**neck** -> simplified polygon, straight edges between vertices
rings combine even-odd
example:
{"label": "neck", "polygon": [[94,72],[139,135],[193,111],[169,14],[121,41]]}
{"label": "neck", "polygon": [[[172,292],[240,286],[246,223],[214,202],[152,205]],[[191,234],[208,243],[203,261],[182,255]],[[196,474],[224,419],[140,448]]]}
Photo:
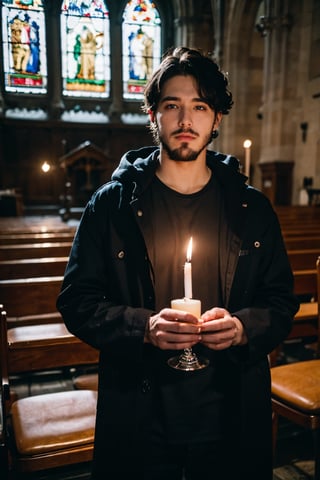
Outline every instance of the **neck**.
{"label": "neck", "polygon": [[160,163],[156,173],[157,177],[168,187],[182,194],[191,194],[201,190],[209,181],[212,173],[210,168],[205,164],[201,164],[199,165],[197,161],[189,162],[178,162],[170,160],[164,161],[160,160]]}

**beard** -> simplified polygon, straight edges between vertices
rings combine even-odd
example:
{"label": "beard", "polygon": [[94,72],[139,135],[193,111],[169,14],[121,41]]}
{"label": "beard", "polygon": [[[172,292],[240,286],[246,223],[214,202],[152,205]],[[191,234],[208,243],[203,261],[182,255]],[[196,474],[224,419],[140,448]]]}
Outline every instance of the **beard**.
{"label": "beard", "polygon": [[184,162],[195,161],[203,150],[211,143],[212,135],[211,131],[204,140],[203,144],[198,150],[194,150],[189,147],[187,142],[181,144],[181,146],[175,149],[171,149],[169,145],[166,142],[163,137],[159,136],[159,140],[162,147],[166,152],[171,160]]}

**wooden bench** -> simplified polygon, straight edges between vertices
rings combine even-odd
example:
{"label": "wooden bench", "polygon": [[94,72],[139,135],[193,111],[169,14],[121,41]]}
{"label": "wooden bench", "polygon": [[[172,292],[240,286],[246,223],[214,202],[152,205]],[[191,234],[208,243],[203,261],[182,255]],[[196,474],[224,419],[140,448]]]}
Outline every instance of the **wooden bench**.
{"label": "wooden bench", "polygon": [[275,210],[281,224],[282,223],[289,223],[287,222],[294,223],[300,221],[313,221],[315,222],[320,220],[320,210],[319,206],[311,206],[291,205],[286,206],[275,206]]}
{"label": "wooden bench", "polygon": [[67,225],[56,221],[52,221],[51,217],[35,222],[28,217],[22,217],[24,218],[16,219],[0,218],[0,229],[2,234],[26,234],[49,233],[60,233],[64,232],[68,233],[75,232],[77,227],[73,225]]}
{"label": "wooden bench", "polygon": [[50,277],[34,277],[4,280],[0,280],[0,301],[8,313],[8,323],[13,326],[42,323],[44,322],[62,322],[61,316],[56,307],[56,301],[60,291],[63,278],[63,276],[52,276]]}
{"label": "wooden bench", "polygon": [[72,242],[74,237],[74,231],[64,232],[29,233],[0,233],[0,245],[21,244],[35,243],[52,242]]}
{"label": "wooden bench", "polygon": [[307,236],[305,237],[297,236],[284,238],[285,245],[287,250],[309,249],[319,249],[320,247],[320,234],[318,235]]}
{"label": "wooden bench", "polygon": [[318,248],[309,248],[303,249],[287,250],[287,252],[292,270],[297,270],[314,269],[317,259],[320,254],[320,247]]}
{"label": "wooden bench", "polygon": [[282,228],[282,232],[284,239],[289,239],[293,237],[299,237],[297,238],[303,237],[301,238],[316,236],[320,236],[320,226],[308,226],[304,225],[299,227],[291,228]]}
{"label": "wooden bench", "polygon": [[[20,328],[7,331],[6,318],[6,312],[2,310],[0,318],[1,324],[0,328],[1,412],[1,428],[0,432],[2,464],[1,470],[4,478],[16,478],[17,473],[24,474],[23,478],[33,478],[33,472],[46,471],[63,466],[92,461],[96,412],[97,392],[89,390],[78,391],[74,390],[31,396],[13,401],[10,388],[10,376],[21,371],[63,366],[66,360],[70,363],[87,363],[90,358],[97,362],[97,351],[66,332],[59,344],[56,339],[56,332],[51,340],[46,337],[44,344],[38,332],[29,335],[29,339],[20,341],[16,333]],[[35,327],[25,327],[31,331]],[[10,431],[10,439],[6,433]],[[10,334],[15,334],[14,340]],[[27,473],[32,476],[25,477]]]}
{"label": "wooden bench", "polygon": [[300,307],[294,318],[292,330],[288,336],[287,340],[300,339],[306,339],[307,342],[318,341],[319,329],[318,295],[318,278],[319,260],[315,261],[316,269],[294,271],[294,288],[297,295],[309,297],[309,301],[302,300],[300,303]]}
{"label": "wooden bench", "polygon": [[54,257],[69,256],[72,245],[72,242],[45,242],[43,243],[33,243],[14,245],[0,245],[0,260],[7,260],[22,259],[31,258],[50,257]]}
{"label": "wooden bench", "polygon": [[297,270],[293,271],[294,279],[294,292],[297,296],[302,297],[307,297],[307,301],[315,301],[317,297],[317,270],[315,268],[311,269]]}
{"label": "wooden bench", "polygon": [[55,257],[33,258],[9,260],[0,260],[0,279],[12,279],[32,277],[53,276],[60,276],[64,275],[65,270],[68,260],[67,255],[62,257]]}

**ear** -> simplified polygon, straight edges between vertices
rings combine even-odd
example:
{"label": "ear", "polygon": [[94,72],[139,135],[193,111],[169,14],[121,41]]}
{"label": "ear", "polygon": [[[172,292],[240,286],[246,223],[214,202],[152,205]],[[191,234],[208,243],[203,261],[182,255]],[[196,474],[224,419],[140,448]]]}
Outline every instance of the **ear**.
{"label": "ear", "polygon": [[149,109],[148,112],[149,118],[151,123],[152,121],[152,124],[155,120],[155,114],[153,110]]}
{"label": "ear", "polygon": [[214,123],[214,129],[218,129],[219,126],[222,120],[222,118],[223,114],[221,112],[217,112],[219,113],[216,113]]}

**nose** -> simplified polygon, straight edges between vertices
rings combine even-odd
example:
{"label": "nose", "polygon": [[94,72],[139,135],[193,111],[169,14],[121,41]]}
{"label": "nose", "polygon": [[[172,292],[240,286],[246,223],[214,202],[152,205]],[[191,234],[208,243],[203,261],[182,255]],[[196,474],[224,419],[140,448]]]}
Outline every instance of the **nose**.
{"label": "nose", "polygon": [[180,113],[179,122],[179,126],[182,127],[189,127],[192,125],[192,121],[190,113],[186,108],[181,108]]}

